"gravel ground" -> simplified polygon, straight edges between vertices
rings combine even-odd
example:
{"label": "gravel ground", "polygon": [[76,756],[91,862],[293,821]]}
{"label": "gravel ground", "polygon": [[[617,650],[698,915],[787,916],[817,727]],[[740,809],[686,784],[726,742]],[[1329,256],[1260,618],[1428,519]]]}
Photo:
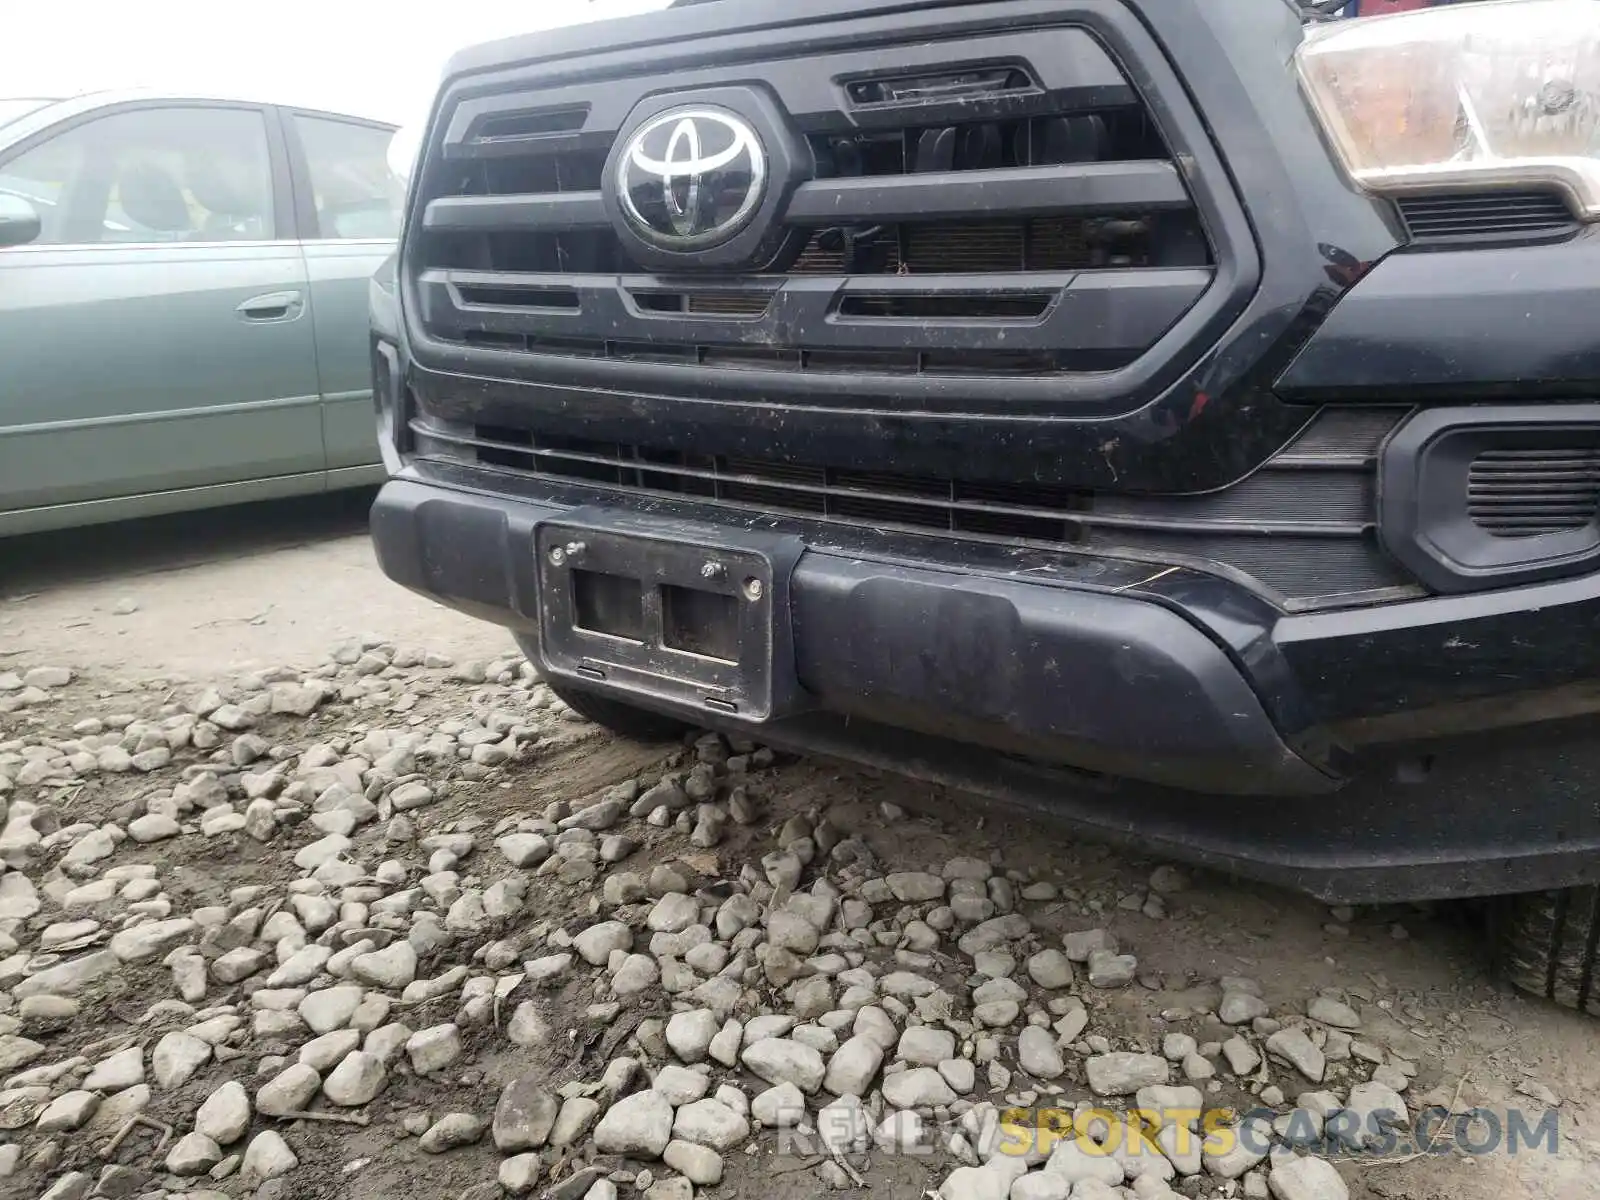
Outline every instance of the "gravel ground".
{"label": "gravel ground", "polygon": [[[566,710],[500,633],[401,593],[378,575],[350,507],[237,513],[17,544],[0,587],[0,1197],[466,1198],[545,1194],[567,1200],[799,1199],[829,1192],[900,1200],[1091,1200],[1583,1197],[1600,1195],[1600,1052],[1592,1023],[1498,989],[1485,977],[1478,930],[1456,907],[1329,910],[1299,897],[1111,853],[1056,828],[930,788],[706,735],[649,747],[611,738]],[[1524,1128],[1553,1130],[1556,1153],[1495,1143],[1513,1111]]]}

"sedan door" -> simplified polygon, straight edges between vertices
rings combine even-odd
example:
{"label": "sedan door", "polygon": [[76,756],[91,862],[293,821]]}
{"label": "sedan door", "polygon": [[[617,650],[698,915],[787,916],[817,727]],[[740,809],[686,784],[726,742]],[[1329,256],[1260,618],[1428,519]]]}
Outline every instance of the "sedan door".
{"label": "sedan door", "polygon": [[89,113],[37,135],[0,157],[0,185],[45,197],[42,233],[32,244],[0,252],[0,534],[319,489],[325,468],[306,271],[292,234],[286,152],[270,110],[257,106],[143,101]]}
{"label": "sedan door", "polygon": [[282,110],[295,183],[296,213],[310,285],[330,487],[361,484],[382,477],[373,400],[369,321],[369,283],[375,271],[395,249],[404,191],[388,170],[387,153],[393,127],[308,111]]}

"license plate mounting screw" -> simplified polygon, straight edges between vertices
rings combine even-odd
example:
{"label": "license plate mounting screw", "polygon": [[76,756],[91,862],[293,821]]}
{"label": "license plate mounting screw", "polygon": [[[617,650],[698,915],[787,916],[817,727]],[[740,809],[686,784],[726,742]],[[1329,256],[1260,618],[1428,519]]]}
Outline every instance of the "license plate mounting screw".
{"label": "license plate mounting screw", "polygon": [[751,601],[759,601],[764,593],[763,585],[760,579],[752,577],[746,579],[741,587],[745,597]]}

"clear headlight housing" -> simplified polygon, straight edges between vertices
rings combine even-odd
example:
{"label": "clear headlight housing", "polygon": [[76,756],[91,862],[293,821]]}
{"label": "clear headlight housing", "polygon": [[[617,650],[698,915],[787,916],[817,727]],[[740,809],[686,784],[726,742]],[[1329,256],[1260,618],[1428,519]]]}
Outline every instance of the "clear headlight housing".
{"label": "clear headlight housing", "polygon": [[1584,219],[1600,219],[1600,0],[1492,0],[1311,27],[1295,58],[1303,88],[1352,178],[1373,192],[1392,193],[1522,184],[1547,185],[1563,190]]}

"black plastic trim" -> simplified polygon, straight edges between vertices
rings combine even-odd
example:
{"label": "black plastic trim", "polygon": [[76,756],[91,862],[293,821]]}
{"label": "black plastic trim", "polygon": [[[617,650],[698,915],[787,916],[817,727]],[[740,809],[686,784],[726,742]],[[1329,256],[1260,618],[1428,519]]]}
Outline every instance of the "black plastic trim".
{"label": "black plastic trim", "polygon": [[[870,3],[806,5],[796,21],[790,6],[775,3],[770,9],[805,27],[798,37],[757,23],[743,32],[742,40],[782,47],[784,60],[808,53],[827,55],[827,71],[794,73],[784,87],[789,115],[805,133],[824,134],[981,120],[1000,120],[1129,106],[1140,96],[1091,33],[1071,27],[1035,30],[1025,47],[972,45],[964,55],[961,40],[909,40],[864,48],[858,39],[831,32],[836,22],[892,6]],[[439,143],[444,156],[454,160],[528,153],[532,147],[544,153],[607,149],[627,118],[633,99],[627,88],[595,89],[585,62],[572,69],[552,43],[539,43],[539,52],[480,64],[504,80],[507,66],[537,60],[552,73],[536,83],[481,89],[469,80]],[[983,97],[840,105],[852,82],[916,72],[927,67],[954,70],[995,64],[997,58],[1030,61],[1038,88]],[[700,51],[709,41],[728,46],[729,22],[725,19],[707,33],[686,22],[662,49],[645,49],[649,42],[629,42],[627,22],[607,22],[606,30],[620,35],[592,41],[584,47],[589,54],[609,56],[619,48],[639,48],[643,71],[669,71],[673,89],[694,89],[728,83],[729,67],[706,62]],[[581,108],[584,114],[578,127],[523,139],[482,139],[484,123],[508,114],[530,115],[569,112]],[[909,24],[941,24],[947,16],[929,9],[952,6],[918,4]],[[683,23],[681,12],[657,19]],[[748,6],[740,14],[742,21],[752,15]]]}
{"label": "black plastic trim", "polygon": [[[632,294],[671,286],[657,277],[554,275],[428,271],[417,281],[418,295],[427,324],[438,332],[463,338],[473,329],[520,336],[583,338],[595,329],[635,328],[640,336],[670,347],[731,346],[840,350],[863,349],[1098,351],[1137,353],[1173,326],[1210,284],[1213,272],[1202,267],[1019,276],[792,277],[787,280],[716,280],[715,292],[746,290],[773,296],[765,313],[755,318],[690,315],[641,309]],[[1056,292],[1050,307],[1037,319],[904,319],[841,315],[839,301],[850,296],[1003,294]],[[528,306],[464,304],[462,287],[530,292]],[[559,289],[577,294],[578,304],[572,308],[540,306],[538,289]]]}
{"label": "black plastic trim", "polygon": [[1600,229],[1591,228],[1561,244],[1395,254],[1378,264],[1343,298],[1279,379],[1275,391],[1288,400],[1365,397],[1406,399],[1539,398],[1594,395],[1600,391],[1600,345],[1595,315],[1600,309]]}
{"label": "black plastic trim", "polygon": [[1600,403],[1552,405],[1501,405],[1427,409],[1412,416],[1390,436],[1380,459],[1379,532],[1386,549],[1432,591],[1450,593],[1520,585],[1586,572],[1600,562],[1600,530],[1591,525],[1579,530],[1517,538],[1498,538],[1472,521],[1468,507],[1468,474],[1474,460],[1483,450],[1527,446],[1576,431],[1592,442],[1600,431]]}
{"label": "black plastic trim", "polygon": [[788,206],[783,219],[799,225],[834,225],[862,221],[928,221],[980,217],[994,211],[1011,218],[1083,212],[1142,212],[1193,207],[1175,165],[1162,161],[1077,164],[1002,170],[961,171],[817,181],[800,185]]}
{"label": "black plastic trim", "polygon": [[520,230],[560,232],[609,227],[609,222],[601,192],[581,192],[536,195],[440,197],[429,201],[423,211],[422,226],[430,231],[451,232],[494,230]]}

